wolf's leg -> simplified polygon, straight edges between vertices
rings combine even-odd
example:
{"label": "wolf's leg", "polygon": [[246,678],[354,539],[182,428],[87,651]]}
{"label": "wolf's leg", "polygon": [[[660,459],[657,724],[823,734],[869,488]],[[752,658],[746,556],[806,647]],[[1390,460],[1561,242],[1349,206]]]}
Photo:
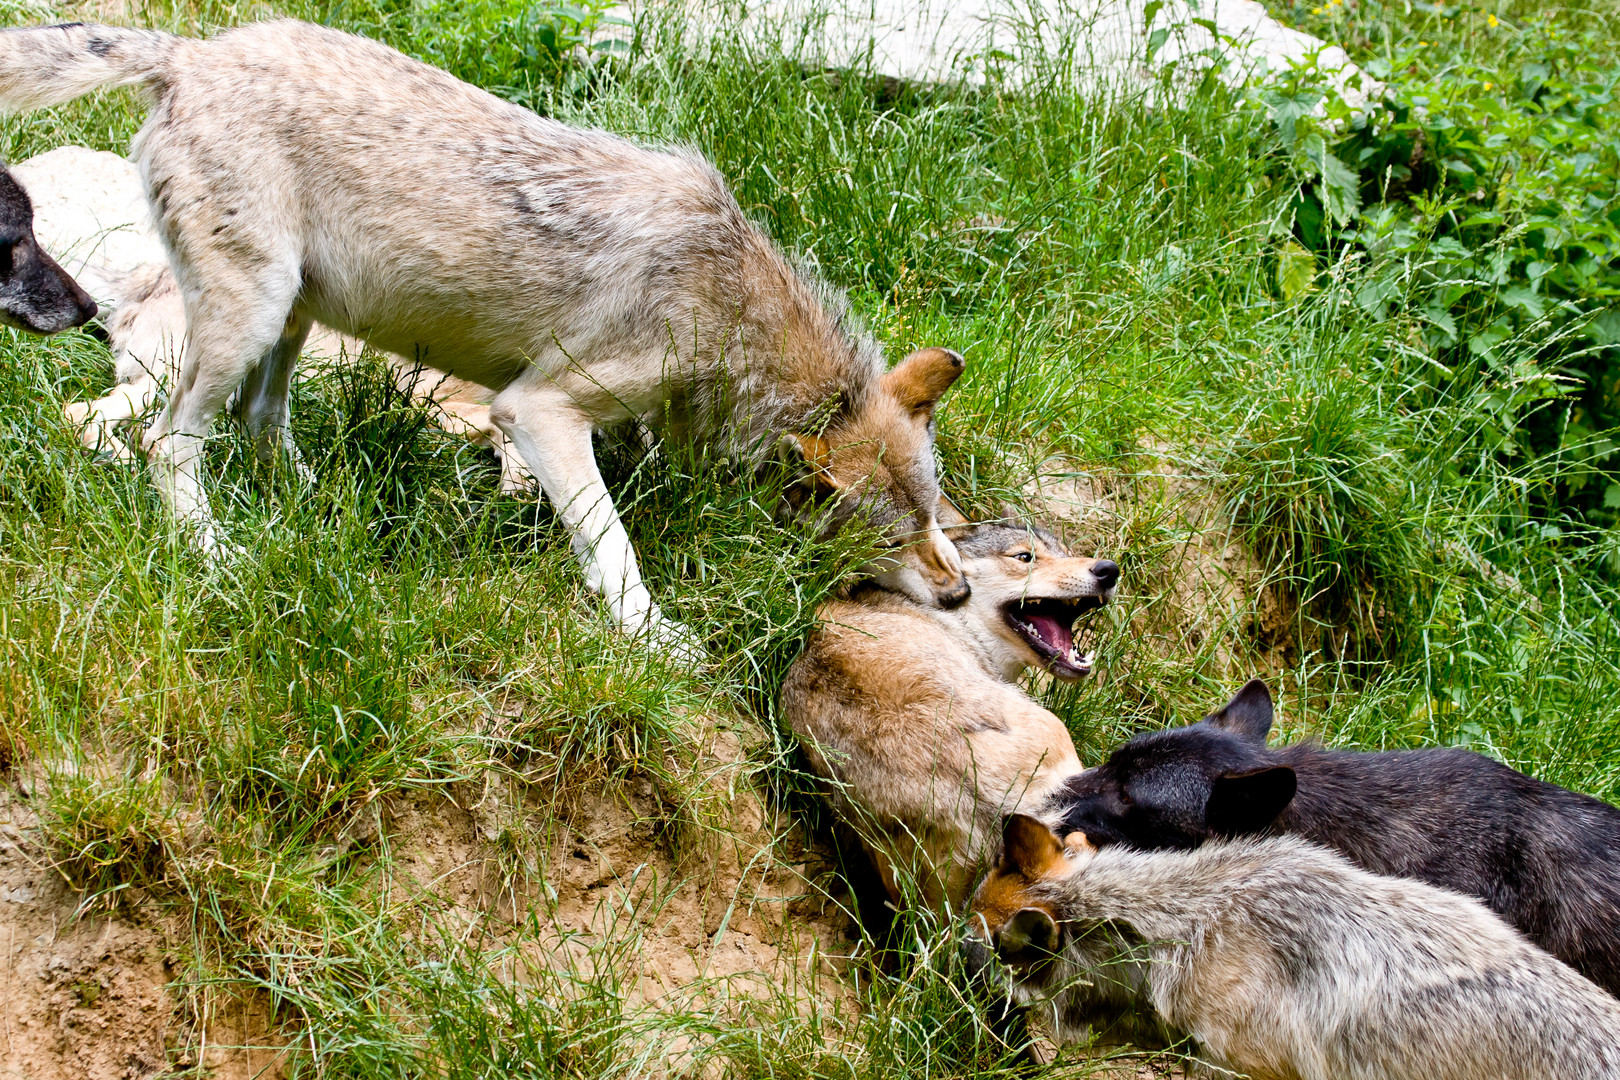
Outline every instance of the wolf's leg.
{"label": "wolf's leg", "polygon": [[149,431],[145,446],[154,476],[177,521],[195,528],[204,551],[217,552],[221,546],[200,475],[204,443],[214,420],[256,362],[269,358],[279,345],[300,284],[296,261],[278,266],[267,259],[250,274],[239,270],[239,262],[211,258],[206,275],[198,274],[194,265],[182,279],[187,305],[188,337],[180,369],[167,405]]}
{"label": "wolf's leg", "polygon": [[518,495],[532,493],[535,487],[535,479],[511,441],[492,418],[492,405],[450,399],[436,403],[446,430],[462,435],[475,445],[490,447],[501,464],[501,491],[506,494]]}
{"label": "wolf's leg", "polygon": [[311,326],[311,318],[297,306],[287,316],[278,340],[248,373],[235,403],[234,411],[254,443],[257,456],[262,463],[270,461],[279,445],[301,477],[311,479],[309,470],[303,463],[291,438],[289,401],[291,381]]}
{"label": "wolf's leg", "polygon": [[593,421],[576,402],[533,369],[495,397],[490,416],[511,440],[572,535],[573,547],[591,588],[603,595],[615,620],[633,632],[648,631],[655,639],[684,652],[692,651],[684,629],[665,620],[643,582],[631,543],[602,479],[592,448]]}
{"label": "wolf's leg", "polygon": [[490,440],[492,447],[501,462],[501,478],[500,489],[504,494],[519,495],[534,493],[536,485],[535,477],[524,461],[514,442],[509,439],[496,427]]}
{"label": "wolf's leg", "polygon": [[158,388],[155,379],[143,378],[117,386],[105,396],[92,402],[74,402],[65,406],[64,411],[69,422],[79,429],[81,442],[90,450],[121,460],[133,458],[127,443],[113,432],[115,425],[132,419],[145,412],[156,398]]}

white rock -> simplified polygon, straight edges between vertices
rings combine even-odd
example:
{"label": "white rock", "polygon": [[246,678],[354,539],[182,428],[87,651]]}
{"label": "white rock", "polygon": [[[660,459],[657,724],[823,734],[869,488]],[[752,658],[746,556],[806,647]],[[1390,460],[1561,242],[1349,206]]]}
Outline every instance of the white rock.
{"label": "white rock", "polygon": [[[679,8],[701,34],[744,33],[779,42],[789,55],[818,60],[834,68],[862,66],[870,53],[872,72],[907,81],[982,80],[989,65],[1001,66],[1003,78],[1017,86],[1036,74],[1025,65],[1032,59],[1049,71],[1054,59],[1082,85],[1151,87],[1158,69],[1175,61],[1190,75],[1223,60],[1221,79],[1232,85],[1286,71],[1294,65],[1315,65],[1357,109],[1375,88],[1340,48],[1276,22],[1255,0],[1167,0],[1147,23],[1147,0],[950,0],[761,0],[749,3]],[[661,18],[659,2],[622,4],[609,12],[623,18]],[[1148,52],[1154,32],[1168,31],[1150,59]],[[608,27],[604,36],[622,35],[623,29]]]}

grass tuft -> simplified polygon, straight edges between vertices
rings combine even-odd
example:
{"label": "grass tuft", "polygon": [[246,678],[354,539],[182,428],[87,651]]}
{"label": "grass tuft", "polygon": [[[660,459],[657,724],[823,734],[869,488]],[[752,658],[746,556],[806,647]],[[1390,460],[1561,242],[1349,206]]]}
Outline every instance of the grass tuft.
{"label": "grass tuft", "polygon": [[[955,927],[908,913],[883,942],[830,935],[860,867],[825,854],[826,822],[774,709],[781,681],[824,599],[875,550],[861,527],[820,539],[779,515],[782,477],[615,431],[598,441],[604,471],[658,601],[704,641],[709,664],[679,665],[616,633],[582,584],[565,534],[544,504],[502,494],[491,456],[443,434],[370,355],[311,374],[293,390],[295,460],[260,461],[242,434],[222,423],[206,456],[213,503],[242,557],[211,565],[178,540],[143,469],[86,454],[60,412],[111,380],[107,349],[84,332],[39,341],[0,328],[0,766],[35,789],[53,859],[85,900],[166,926],[187,1031],[170,1064],[194,1070],[217,1001],[236,993],[263,1003],[288,1076],[998,1076],[1018,1067],[958,969]],[[901,87],[869,67],[827,72],[812,33],[693,32],[667,11],[643,14],[630,48],[592,51],[577,40],[596,9],[549,15],[509,0],[245,4],[164,1],[143,6],[132,21],[193,33],[283,12],[375,36],[561,120],[694,147],[713,160],[770,235],[848,292],[890,355],[949,344],[970,363],[937,417],[941,477],[953,499],[987,517],[1009,502],[1125,567],[1121,600],[1095,618],[1102,664],[1087,686],[1029,686],[1067,722],[1088,762],[1137,729],[1198,718],[1256,672],[1279,691],[1282,734],[1359,747],[1462,745],[1611,801],[1620,796],[1620,540],[1602,515],[1564,511],[1561,492],[1593,492],[1612,431],[1551,444],[1541,437],[1577,392],[1584,327],[1508,326],[1466,363],[1419,304],[1455,266],[1413,231],[1443,211],[1399,212],[1400,259],[1375,234],[1305,249],[1291,230],[1301,193],[1271,106],[1206,79],[1166,102],[1083,78],[1084,41],[1025,40],[1030,75],[1014,82],[994,56],[985,80]],[[1442,40],[1462,64],[1492,65],[1518,53],[1431,10],[1339,6],[1319,17],[1363,60]],[[0,152],[13,161],[70,141],[123,152],[143,118],[137,98],[120,91],[0,123]],[[661,983],[674,930],[691,930],[715,956],[741,935],[763,942],[764,910],[781,910],[783,968],[761,982],[707,971]],[[1612,19],[1572,10],[1546,14],[1608,43],[1588,60],[1613,67]],[[671,899],[695,886],[731,889],[706,923]],[[10,23],[71,15],[0,0]],[[612,847],[623,875],[573,882]],[[1066,1057],[1054,1075],[1099,1074],[1103,1063]],[[1587,118],[1613,131],[1612,101]]]}

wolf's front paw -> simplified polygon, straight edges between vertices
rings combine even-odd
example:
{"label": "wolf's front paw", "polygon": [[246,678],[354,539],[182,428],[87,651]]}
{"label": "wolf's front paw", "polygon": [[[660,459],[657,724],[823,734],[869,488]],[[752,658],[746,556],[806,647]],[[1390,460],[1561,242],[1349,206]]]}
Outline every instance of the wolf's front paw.
{"label": "wolf's front paw", "polygon": [[698,637],[690,628],[679,622],[665,617],[655,610],[645,622],[643,631],[650,647],[668,660],[679,664],[700,665],[707,663],[709,658]]}
{"label": "wolf's front paw", "polygon": [[202,555],[207,562],[216,566],[237,562],[248,554],[248,548],[228,539],[216,521],[210,516],[189,515],[177,521],[177,535]]}

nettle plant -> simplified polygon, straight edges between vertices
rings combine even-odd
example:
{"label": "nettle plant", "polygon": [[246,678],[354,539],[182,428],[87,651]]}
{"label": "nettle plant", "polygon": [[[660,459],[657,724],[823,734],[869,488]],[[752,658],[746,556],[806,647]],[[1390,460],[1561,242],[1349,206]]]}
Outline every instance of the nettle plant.
{"label": "nettle plant", "polygon": [[[513,102],[546,114],[552,95],[587,96],[614,56],[628,52],[633,29],[631,21],[611,11],[611,0],[583,0],[579,3],[532,5],[523,0],[380,0],[372,17],[379,21],[378,34],[391,45]],[[333,0],[337,7],[348,9],[347,0]]]}
{"label": "nettle plant", "polygon": [[1444,59],[1437,48],[1421,40],[1364,65],[1385,90],[1358,112],[1309,68],[1299,69],[1260,95],[1279,133],[1278,174],[1299,189],[1278,222],[1277,288],[1289,302],[1319,287],[1334,268],[1353,268],[1352,301],[1376,320],[1405,315],[1416,324],[1437,385],[1486,373],[1499,388],[1499,421],[1484,433],[1498,452],[1564,458],[1555,506],[1608,526],[1620,519],[1620,306],[1620,112],[1614,99],[1620,68],[1592,58],[1601,54],[1590,34],[1571,31],[1548,19],[1514,30],[1492,15],[1475,12],[1482,24],[1520,37],[1501,64]]}

